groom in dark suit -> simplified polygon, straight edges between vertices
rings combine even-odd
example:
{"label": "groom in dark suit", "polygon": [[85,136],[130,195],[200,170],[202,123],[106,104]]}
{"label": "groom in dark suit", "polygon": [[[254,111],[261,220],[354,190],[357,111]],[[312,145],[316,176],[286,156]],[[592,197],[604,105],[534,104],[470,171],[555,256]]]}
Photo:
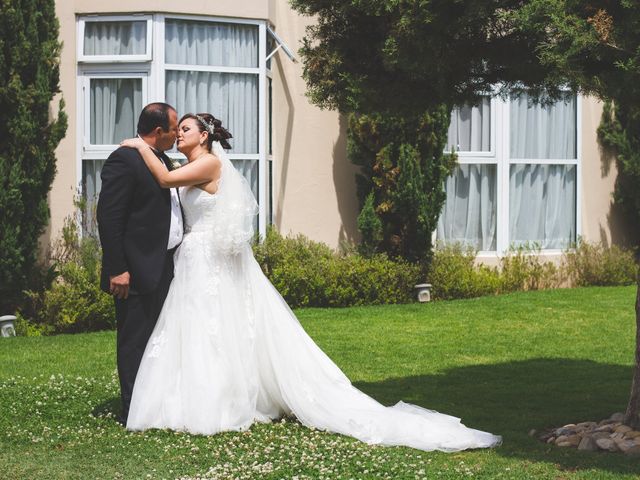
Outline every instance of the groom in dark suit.
{"label": "groom in dark suit", "polygon": [[[126,424],[134,382],[147,343],[156,323],[173,277],[173,253],[182,239],[183,225],[177,189],[162,189],[156,182],[136,149],[120,147],[111,154],[105,163],[101,175],[102,185],[97,208],[98,227],[103,252],[101,288],[114,296],[117,327],[117,361],[121,390],[122,412],[120,421]],[[174,145],[177,133],[177,114],[174,108],[164,103],[153,103],[146,106],[140,115],[137,128],[138,136],[151,146],[158,157],[171,170],[171,160],[163,153]]]}

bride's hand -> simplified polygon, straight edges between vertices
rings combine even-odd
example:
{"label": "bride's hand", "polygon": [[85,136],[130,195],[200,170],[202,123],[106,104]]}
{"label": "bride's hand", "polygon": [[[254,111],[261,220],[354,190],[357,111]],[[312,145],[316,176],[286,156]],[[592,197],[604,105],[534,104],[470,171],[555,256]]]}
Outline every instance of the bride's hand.
{"label": "bride's hand", "polygon": [[123,140],[120,144],[120,146],[132,148],[135,148],[139,150],[143,149],[148,147],[148,144],[138,137]]}

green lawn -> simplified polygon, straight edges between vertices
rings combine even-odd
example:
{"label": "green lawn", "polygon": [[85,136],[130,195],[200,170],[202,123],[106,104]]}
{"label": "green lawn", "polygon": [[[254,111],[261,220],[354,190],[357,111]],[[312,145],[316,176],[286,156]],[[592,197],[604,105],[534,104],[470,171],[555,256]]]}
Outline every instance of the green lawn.
{"label": "green lawn", "polygon": [[387,405],[401,399],[463,418],[464,424],[503,435],[505,444],[497,449],[446,454],[401,448],[371,447],[349,438],[306,429],[290,418],[278,423],[254,426],[250,431],[205,437],[162,431],[128,433],[113,420],[119,402],[115,369],[113,332],[38,338],[0,339],[0,473],[2,479],[182,478],[241,479],[432,478],[574,479],[639,478],[640,458],[628,458],[620,454],[586,453],[549,446],[529,437],[527,432],[580,421],[601,419],[624,409],[630,385],[633,358],[635,287],[544,291],[423,305],[298,310],[297,314],[307,331],[360,388]]}

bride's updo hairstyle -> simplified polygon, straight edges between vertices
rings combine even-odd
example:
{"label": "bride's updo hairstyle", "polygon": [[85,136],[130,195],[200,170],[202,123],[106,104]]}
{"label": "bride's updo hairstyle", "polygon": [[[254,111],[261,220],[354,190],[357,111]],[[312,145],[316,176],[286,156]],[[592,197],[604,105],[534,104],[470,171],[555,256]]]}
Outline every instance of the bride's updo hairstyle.
{"label": "bride's updo hairstyle", "polygon": [[212,151],[212,145],[214,141],[218,141],[224,149],[229,150],[231,147],[227,140],[233,137],[232,135],[227,129],[222,126],[222,122],[209,113],[199,113],[195,114],[189,113],[183,116],[178,123],[180,124],[185,120],[190,118],[195,120],[200,132],[208,132],[207,141],[207,147],[208,151]]}

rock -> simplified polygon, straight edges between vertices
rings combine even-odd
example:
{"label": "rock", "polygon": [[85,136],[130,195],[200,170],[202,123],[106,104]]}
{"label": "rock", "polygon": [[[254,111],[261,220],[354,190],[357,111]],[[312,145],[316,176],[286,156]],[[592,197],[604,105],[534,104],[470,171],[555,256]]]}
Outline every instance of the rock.
{"label": "rock", "polygon": [[616,422],[622,422],[624,419],[624,413],[619,412],[615,412],[617,413],[612,414],[610,418],[608,419]]}
{"label": "rock", "polygon": [[535,429],[533,429],[529,431],[528,435],[531,437],[535,436],[537,434],[537,430]]}
{"label": "rock", "polygon": [[555,435],[560,436],[564,436],[572,434],[573,432],[571,429],[563,427],[556,429],[554,432]]}
{"label": "rock", "polygon": [[561,443],[565,442],[568,440],[568,436],[566,435],[562,435],[558,437],[555,440],[556,445],[560,444]]}
{"label": "rock", "polygon": [[636,445],[630,448],[626,451],[625,452],[626,455],[639,456],[640,456],[640,445]]}
{"label": "rock", "polygon": [[598,424],[595,422],[583,422],[579,423],[575,426],[582,428],[591,428],[596,426]]}
{"label": "rock", "polygon": [[625,440],[620,439],[615,442],[620,451],[624,452],[622,453],[627,453],[628,451],[637,447],[633,441]]}
{"label": "rock", "polygon": [[631,431],[625,433],[625,438],[632,439],[640,437],[640,431],[631,430]]}
{"label": "rock", "polygon": [[559,447],[569,447],[573,446],[570,442],[566,441],[557,443],[555,444]]}
{"label": "rock", "polygon": [[594,451],[598,450],[598,446],[593,438],[588,436],[584,436],[586,437],[583,437],[579,445],[578,446],[578,450],[589,451]]}
{"label": "rock", "polygon": [[576,434],[568,436],[567,441],[571,446],[577,446],[580,444],[582,437],[579,435]]}
{"label": "rock", "polygon": [[604,438],[610,438],[610,434],[609,432],[601,431],[599,432],[594,432],[594,433],[590,435],[594,440],[596,440]]}
{"label": "rock", "polygon": [[603,450],[607,450],[613,452],[618,450],[618,446],[616,445],[615,441],[607,438],[596,439],[596,443],[599,448]]}
{"label": "rock", "polygon": [[620,433],[626,433],[632,431],[632,428],[626,425],[620,425],[614,429],[615,432]]}
{"label": "rock", "polygon": [[624,435],[624,433],[620,432],[615,432],[610,435],[610,438],[615,440],[616,439],[622,439]]}
{"label": "rock", "polygon": [[595,432],[611,432],[613,429],[614,428],[610,425],[601,425],[594,429]]}
{"label": "rock", "polygon": [[548,444],[550,444],[555,442],[555,437],[552,436],[548,438],[546,442]]}
{"label": "rock", "polygon": [[572,429],[572,428],[576,427],[576,424],[571,423],[571,424],[564,425],[562,428],[568,429]]}

